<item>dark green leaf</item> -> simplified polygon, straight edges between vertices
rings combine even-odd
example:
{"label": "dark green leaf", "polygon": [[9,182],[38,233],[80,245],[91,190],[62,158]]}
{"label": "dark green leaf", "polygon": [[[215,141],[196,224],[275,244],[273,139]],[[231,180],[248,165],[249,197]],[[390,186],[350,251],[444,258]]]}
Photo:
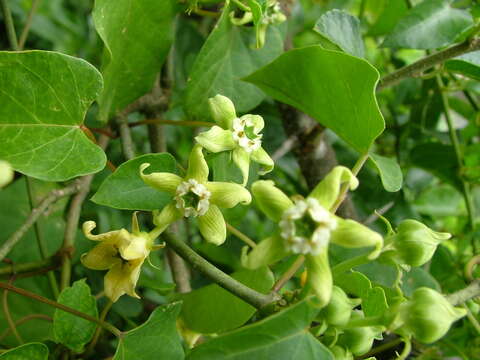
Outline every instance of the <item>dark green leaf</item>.
{"label": "dark green leaf", "polygon": [[333,356],[328,349],[306,330],[318,312],[316,308],[310,304],[307,299],[261,321],[213,339],[204,344],[195,347],[187,357],[187,360],[264,360],[289,360],[293,359],[312,360],[316,359],[333,360]]}
{"label": "dark green leaf", "polygon": [[173,21],[175,13],[176,0],[163,0],[159,2],[154,0],[96,0],[93,15],[97,31],[104,42],[108,52],[105,56],[102,71],[105,81],[104,90],[98,100],[100,105],[99,116],[101,121],[107,121],[110,114],[122,109],[138,98],[150,91],[168,53],[173,36]]}
{"label": "dark green leaf", "polygon": [[400,20],[392,32],[388,35],[384,41],[383,46],[395,48],[433,49],[452,44],[462,32],[466,30],[474,24],[471,16],[468,11],[452,8],[449,1],[443,0],[425,0],[408,11],[405,17]]}
{"label": "dark green leaf", "polygon": [[29,343],[20,346],[16,348],[10,350],[0,355],[0,360],[47,360],[49,355],[49,351],[46,345],[42,343]]}
{"label": "dark green leaf", "polygon": [[402,17],[405,15],[408,9],[406,1],[402,0],[383,0],[383,7],[379,9],[377,1],[371,2],[373,6],[372,10],[377,10],[380,12],[374,24],[370,28],[367,35],[376,36],[380,36],[385,34],[391,31]]}
{"label": "dark green leaf", "polygon": [[422,268],[418,268],[416,267],[407,272],[403,275],[402,282],[402,291],[404,292],[405,296],[410,297],[417,288],[422,287],[426,287],[431,288],[437,291],[441,291],[440,285],[435,279],[435,278]]}
{"label": "dark green leaf", "polygon": [[[211,284],[182,296],[183,304],[181,316],[186,326],[190,329],[200,333],[214,333],[223,332],[241,326],[255,313],[256,309],[226,290],[215,284]],[[243,270],[232,274],[232,277],[246,285],[260,292],[265,293],[273,286],[274,280],[273,275],[267,267],[263,267],[255,270]]]}
{"label": "dark green leaf", "polygon": [[147,154],[128,161],[119,166],[114,173],[107,177],[91,200],[98,204],[120,209],[135,210],[153,210],[160,209],[170,201],[171,197],[169,194],[161,192],[145,184],[139,176],[139,168],[142,163],[150,163],[151,165],[147,171],[175,173],[175,160],[169,153],[158,153],[156,154]]}
{"label": "dark green leaf", "polygon": [[224,10],[217,26],[208,38],[197,57],[191,72],[185,99],[185,107],[188,114],[194,119],[209,119],[210,115],[207,103],[208,98],[221,94],[230,98],[234,103],[239,113],[245,112],[257,106],[265,97],[262,91],[252,85],[241,81],[240,79],[271,61],[283,51],[283,38],[278,26],[268,26],[265,45],[260,49],[255,49],[255,29],[252,27],[236,26],[231,23],[229,16],[229,7]]}
{"label": "dark green leaf", "polygon": [[32,177],[53,181],[63,181],[78,176],[100,171],[104,167],[106,160],[104,152],[87,137],[80,128],[89,105],[96,98],[102,87],[102,79],[100,73],[91,65],[85,61],[58,53],[42,51],[29,51],[25,52],[0,52],[0,142],[0,158],[9,161],[14,169]]}
{"label": "dark green leaf", "polygon": [[[96,328],[96,324],[92,322],[66,312],[61,310],[57,309],[54,316],[54,333],[55,341],[61,343],[77,353],[82,352],[84,345],[88,343],[92,338]],[[60,294],[58,298],[59,303],[92,316],[97,317],[98,315],[95,297],[91,295],[90,289],[85,279],[77,281],[70,287],[65,288]]]}
{"label": "dark green leaf", "polygon": [[184,353],[180,338],[177,332],[176,325],[176,320],[181,308],[181,302],[176,302],[170,304],[158,307],[144,324],[126,333],[120,341],[113,360],[148,360],[157,359],[180,360],[184,359]]}
{"label": "dark green leaf", "polygon": [[403,181],[403,177],[402,172],[398,163],[394,158],[389,158],[372,153],[369,154],[371,160],[377,169],[379,173],[382,183],[385,189],[390,192],[395,192],[400,190],[402,186]]}
{"label": "dark green leaf", "polygon": [[275,99],[291,105],[315,118],[318,122],[334,131],[349,144],[359,152],[366,153],[374,140],[384,130],[384,121],[377,104],[374,91],[379,78],[378,71],[366,61],[341,52],[326,50],[317,45],[304,48],[292,50],[282,55],[274,61],[246,78],[245,80],[255,84]]}
{"label": "dark green leaf", "polygon": [[480,51],[476,51],[462,55],[456,58],[449,60],[445,62],[445,68],[449,71],[469,77],[475,80],[480,81]]}
{"label": "dark green leaf", "polygon": [[364,57],[364,46],[360,31],[360,23],[358,19],[344,11],[334,9],[322,15],[316,23],[313,29],[336,45],[342,50],[347,53],[359,57]]}
{"label": "dark green leaf", "polygon": [[413,203],[415,210],[424,215],[437,216],[456,216],[465,214],[464,201],[462,196],[458,190],[447,184],[442,184],[427,189],[418,196]]}
{"label": "dark green leaf", "polygon": [[352,272],[343,273],[339,275],[334,277],[334,283],[343,289],[347,293],[354,296],[362,298],[367,298],[368,294],[372,287],[370,280],[363,274],[357,271],[350,271]]}

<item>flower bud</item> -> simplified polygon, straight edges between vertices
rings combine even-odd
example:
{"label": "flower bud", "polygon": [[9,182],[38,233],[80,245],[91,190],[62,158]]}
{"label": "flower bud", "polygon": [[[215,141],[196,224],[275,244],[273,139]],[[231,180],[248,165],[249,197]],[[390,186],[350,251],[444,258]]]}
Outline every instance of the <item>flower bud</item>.
{"label": "flower bud", "polygon": [[306,257],[307,280],[305,285],[312,293],[316,295],[317,300],[316,305],[320,308],[324,307],[330,302],[333,283],[331,272],[328,259],[328,252],[326,248],[323,252],[316,256],[308,255]]}
{"label": "flower bud", "polygon": [[1,188],[6,185],[12,181],[14,176],[14,172],[11,166],[8,162],[1,160],[0,161],[0,188]]}
{"label": "flower bud", "polygon": [[452,234],[433,231],[425,225],[415,220],[408,219],[405,220],[399,225],[397,234],[392,236],[393,244],[396,251],[394,257],[400,262],[412,266],[421,266],[431,259],[439,243],[450,238]]}
{"label": "flower bud", "polygon": [[209,99],[208,100],[211,114],[215,122],[220,125],[224,129],[229,129],[233,121],[236,117],[236,113],[234,105],[232,101],[227,97],[219,94]]}
{"label": "flower bud", "polygon": [[382,327],[374,326],[368,326],[364,327],[357,327],[344,330],[343,334],[341,334],[336,344],[348,349],[353,355],[358,356],[362,355],[368,352],[372,347],[373,343],[375,339],[382,339]]}
{"label": "flower bud", "polygon": [[321,310],[320,317],[324,319],[331,325],[338,326],[342,326],[348,323],[352,312],[352,308],[360,304],[361,300],[359,299],[350,299],[340,287],[333,286],[331,299],[329,304],[325,308]]}
{"label": "flower bud", "polygon": [[415,290],[411,299],[402,304],[400,308],[398,321],[404,325],[399,329],[409,333],[422,343],[431,343],[436,341],[445,335],[448,331],[452,323],[466,315],[466,309],[452,306],[443,295],[430,288],[423,287]]}

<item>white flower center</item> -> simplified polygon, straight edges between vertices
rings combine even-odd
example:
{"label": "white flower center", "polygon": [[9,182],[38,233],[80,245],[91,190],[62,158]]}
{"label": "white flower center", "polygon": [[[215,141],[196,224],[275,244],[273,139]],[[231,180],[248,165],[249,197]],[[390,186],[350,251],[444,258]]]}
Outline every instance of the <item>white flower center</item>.
{"label": "white flower center", "polygon": [[190,179],[177,186],[175,198],[176,202],[176,207],[182,212],[185,217],[189,217],[191,216],[195,217],[204,215],[208,210],[210,205],[209,200],[211,194],[203,184],[198,183],[198,181],[194,179]]}
{"label": "white flower center", "polygon": [[287,247],[292,253],[318,255],[328,245],[331,231],[335,229],[337,225],[335,218],[322,206],[313,198],[296,200],[294,205],[285,211],[280,222],[281,236],[285,239]]}
{"label": "white flower center", "polygon": [[261,139],[263,135],[258,133],[254,126],[253,122],[249,118],[245,119],[235,118],[233,121],[233,133],[232,135],[235,142],[246,151],[249,153],[261,147]]}

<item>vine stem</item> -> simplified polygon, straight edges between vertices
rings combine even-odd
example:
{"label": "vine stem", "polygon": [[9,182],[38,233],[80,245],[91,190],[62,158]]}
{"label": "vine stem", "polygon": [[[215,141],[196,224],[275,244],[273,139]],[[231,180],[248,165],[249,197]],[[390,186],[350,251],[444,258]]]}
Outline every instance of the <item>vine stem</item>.
{"label": "vine stem", "polygon": [[40,0],[32,0],[32,4],[29,13],[28,13],[26,21],[19,39],[18,46],[19,50],[23,50],[25,44],[27,39],[34,15],[37,9],[40,2]]}
{"label": "vine stem", "polygon": [[97,324],[106,330],[118,337],[122,337],[123,332],[111,324],[79,311],[44,297],[26,290],[14,286],[0,281],[0,287],[7,290],[43,303],[69,313],[76,316]]}
{"label": "vine stem", "polygon": [[[18,332],[16,325],[12,318],[9,308],[8,303],[8,291],[6,288],[3,292],[2,301],[2,306],[5,317],[11,332],[13,333],[19,344],[21,346],[24,342],[22,338]],[[14,277],[13,276],[9,282],[13,282]]]}
{"label": "vine stem", "polygon": [[[102,328],[101,327],[97,327],[94,335],[92,340],[88,346],[87,350],[84,352],[88,354],[92,352],[93,352],[94,349],[100,337]],[[106,317],[113,304],[112,300],[108,300],[107,304],[105,306],[102,311],[100,315],[100,321],[105,322]]]}
{"label": "vine stem", "polygon": [[470,310],[466,304],[463,305],[467,312],[467,317],[470,322],[477,332],[479,335],[480,333],[480,324],[474,315]]}
{"label": "vine stem", "polygon": [[23,263],[18,264],[14,264],[6,266],[0,268],[0,275],[13,275],[13,274],[17,275],[23,273],[53,268],[51,269],[55,268],[57,264],[56,257],[50,257],[39,261]]}
{"label": "vine stem", "polygon": [[261,308],[281,298],[277,294],[273,292],[267,295],[256,291],[229,276],[199,255],[194,251],[184,242],[179,239],[169,231],[163,233],[163,238],[168,245],[178,254],[194,268],[198,270],[211,279],[220,286],[248,303],[256,308]]}
{"label": "vine stem", "polygon": [[451,294],[447,295],[447,299],[452,305],[456,305],[461,304],[473,298],[480,296],[480,280],[476,280],[468,285],[467,287],[460,290]]}
{"label": "vine stem", "polygon": [[245,243],[249,246],[253,248],[257,246],[257,244],[251,239],[246,235],[231,225],[227,223],[226,224],[227,230],[239,239]]}
{"label": "vine stem", "polygon": [[135,156],[134,146],[128,122],[128,112],[124,111],[119,114],[116,119],[119,129],[123,153],[126,159],[127,160],[132,160]]}
{"label": "vine stem", "polygon": [[427,56],[407,66],[401,68],[383,77],[380,81],[377,87],[377,92],[387,87],[394,85],[404,78],[419,76],[426,70],[434,66],[442,63],[449,59],[456,57],[463,54],[475,51],[480,49],[480,38],[470,38],[459,44],[450,47],[443,50]]}
{"label": "vine stem", "polygon": [[[463,156],[462,152],[455,128],[453,127],[453,123],[450,112],[449,102],[444,90],[444,85],[440,75],[437,75],[436,78],[438,89],[440,93],[442,105],[448,127],[450,137],[459,169],[463,168]],[[470,190],[470,185],[459,175],[460,180],[462,184],[462,192],[466,204],[469,222],[470,227],[472,231],[475,229],[475,210],[472,196]],[[475,237],[472,236],[471,243],[474,253],[477,253],[477,249],[475,241]]]}
{"label": "vine stem", "polygon": [[287,270],[278,280],[275,284],[273,288],[273,291],[278,292],[298,270],[303,264],[305,260],[305,256],[303,255],[299,255],[293,264]]}
{"label": "vine stem", "polygon": [[0,0],[0,3],[4,17],[5,26],[10,46],[12,50],[16,51],[19,50],[17,37],[12,17],[10,9],[8,5],[7,0]]}
{"label": "vine stem", "polygon": [[368,254],[364,254],[366,255],[361,255],[344,261],[332,267],[332,274],[334,277],[339,275],[353,268],[354,267],[367,263],[371,261],[368,256],[370,255]]}

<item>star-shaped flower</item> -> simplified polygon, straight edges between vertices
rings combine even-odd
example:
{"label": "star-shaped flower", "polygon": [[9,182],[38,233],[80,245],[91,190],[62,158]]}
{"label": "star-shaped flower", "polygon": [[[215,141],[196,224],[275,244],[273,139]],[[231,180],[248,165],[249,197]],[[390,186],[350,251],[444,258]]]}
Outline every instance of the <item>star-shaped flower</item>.
{"label": "star-shaped flower", "polygon": [[182,217],[197,217],[200,232],[206,240],[217,245],[222,244],[226,238],[226,226],[224,218],[219,208],[231,208],[240,203],[248,205],[251,201],[251,193],[239,184],[223,182],[212,182],[208,181],[209,170],[203,154],[202,147],[196,144],[191,152],[187,172],[184,178],[171,173],[159,172],[148,174],[144,172],[151,164],[145,163],[140,166],[140,175],[145,183],[158,190],[167,192],[174,196],[174,200],[165,206],[161,211],[154,214],[154,224],[158,227],[154,230],[156,234],[162,233],[169,225]]}
{"label": "star-shaped flower", "polygon": [[261,145],[262,134],[260,133],[264,127],[264,121],[261,116],[248,114],[239,118],[237,117],[234,105],[230,99],[221,95],[217,95],[209,99],[209,103],[212,116],[217,125],[213,126],[210,130],[201,133],[194,139],[200,144],[209,151],[215,153],[226,151],[231,151],[233,161],[241,171],[243,176],[243,185],[247,184],[249,171],[250,160],[260,164],[263,168],[260,174],[262,175],[271,171],[274,165],[273,161]]}
{"label": "star-shaped flower", "polygon": [[247,267],[255,267],[274,262],[291,253],[302,254],[306,256],[306,264],[308,275],[307,284],[318,297],[322,306],[329,304],[332,288],[332,277],[328,260],[328,246],[330,242],[343,246],[352,248],[374,246],[374,250],[370,255],[370,259],[378,256],[383,246],[383,239],[381,235],[371,230],[367,227],[355,221],[338,217],[331,212],[333,206],[339,195],[341,183],[347,182],[352,190],[358,186],[358,181],[348,168],[336,166],[315,188],[306,199],[300,196],[293,197],[293,201],[270,181],[256,181],[252,187],[252,191],[259,207],[268,217],[279,224],[280,232],[273,236],[262,241],[248,255],[244,254],[242,261]]}
{"label": "star-shaped flower", "polygon": [[117,230],[97,235],[91,233],[96,226],[95,221],[88,221],[83,224],[83,231],[86,237],[91,240],[101,242],[88,252],[82,255],[81,260],[82,264],[88,268],[95,270],[109,270],[104,279],[104,287],[106,296],[115,302],[124,294],[139,298],[135,291],[135,287],[139,277],[142,264],[152,250],[162,247],[162,245],[153,245],[154,238],[148,233],[140,231],[137,219],[135,212],[132,217],[132,234],[124,229]]}

